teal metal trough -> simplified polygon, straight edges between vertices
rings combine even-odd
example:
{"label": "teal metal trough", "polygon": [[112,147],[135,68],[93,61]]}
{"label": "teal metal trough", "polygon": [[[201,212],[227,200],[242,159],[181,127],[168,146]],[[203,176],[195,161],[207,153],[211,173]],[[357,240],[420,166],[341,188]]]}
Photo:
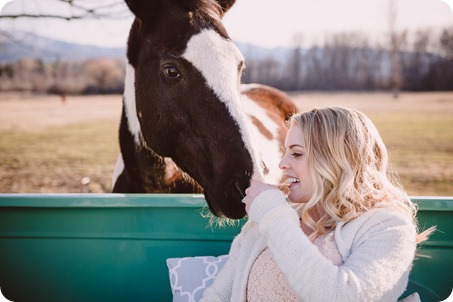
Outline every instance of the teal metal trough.
{"label": "teal metal trough", "polygon": [[[5,297],[13,302],[31,301],[35,302],[72,301],[171,301],[172,297],[166,263],[166,258],[209,255],[215,256],[228,253],[231,240],[239,231],[243,221],[231,226],[218,227],[209,225],[209,219],[202,216],[206,204],[202,195],[172,194],[55,194],[48,195],[24,194],[0,194],[0,290]],[[407,292],[418,291],[423,301],[443,301],[451,294],[453,283],[453,198],[434,198],[413,198],[420,206],[418,219],[421,227],[437,225],[438,231],[421,248],[419,253],[430,257],[416,259]]]}

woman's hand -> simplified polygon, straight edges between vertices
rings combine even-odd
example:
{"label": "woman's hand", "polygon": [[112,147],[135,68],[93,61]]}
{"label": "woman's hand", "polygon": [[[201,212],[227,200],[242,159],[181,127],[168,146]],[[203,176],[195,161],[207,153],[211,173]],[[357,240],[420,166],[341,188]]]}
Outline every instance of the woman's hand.
{"label": "woman's hand", "polygon": [[272,189],[278,189],[278,187],[274,185],[267,184],[261,181],[257,180],[252,180],[251,183],[250,187],[245,190],[246,196],[242,199],[243,203],[245,203],[246,207],[246,212],[248,213],[251,206],[251,205],[257,196],[264,191]]}

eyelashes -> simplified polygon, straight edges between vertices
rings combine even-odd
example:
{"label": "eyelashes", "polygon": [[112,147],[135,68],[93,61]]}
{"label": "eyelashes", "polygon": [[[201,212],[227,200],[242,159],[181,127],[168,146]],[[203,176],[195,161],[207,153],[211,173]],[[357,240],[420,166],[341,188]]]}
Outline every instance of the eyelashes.
{"label": "eyelashes", "polygon": [[297,158],[303,155],[300,153],[293,152],[292,154],[291,152],[291,156],[295,158]]}

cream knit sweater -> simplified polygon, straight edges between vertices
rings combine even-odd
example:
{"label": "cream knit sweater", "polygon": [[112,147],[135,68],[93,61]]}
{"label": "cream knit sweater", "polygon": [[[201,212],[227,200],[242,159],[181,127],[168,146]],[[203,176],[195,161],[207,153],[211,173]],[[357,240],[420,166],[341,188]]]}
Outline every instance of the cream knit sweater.
{"label": "cream knit sweater", "polygon": [[231,301],[235,302],[246,301],[246,291],[248,276],[252,265],[260,253],[268,246],[273,254],[273,258],[287,278],[294,293],[304,302],[341,301],[382,301],[395,302],[406,288],[416,246],[416,230],[410,219],[391,209],[374,209],[347,224],[338,223],[335,229],[335,240],[344,263],[339,267],[324,258],[300,228],[299,217],[295,210],[287,203],[284,194],[278,190],[267,190],[260,194],[252,204],[249,214],[249,220],[244,226],[241,232],[233,241],[230,251],[230,257],[212,285],[205,292],[201,301],[207,302],[220,301]]}

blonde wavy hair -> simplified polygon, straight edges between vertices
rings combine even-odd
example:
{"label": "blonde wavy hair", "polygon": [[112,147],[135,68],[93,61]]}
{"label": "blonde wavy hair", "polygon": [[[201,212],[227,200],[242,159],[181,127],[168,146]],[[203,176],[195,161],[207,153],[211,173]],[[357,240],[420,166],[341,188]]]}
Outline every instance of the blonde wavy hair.
{"label": "blonde wavy hair", "polygon": [[[378,131],[370,119],[360,111],[341,107],[328,107],[315,109],[294,115],[290,120],[290,126],[301,126],[307,157],[307,164],[309,172],[314,184],[314,192],[309,201],[298,209],[304,223],[315,231],[309,237],[314,238],[333,230],[336,224],[341,221],[347,223],[373,208],[383,207],[392,208],[403,213],[411,219],[417,228],[417,223],[416,219],[417,207],[411,200],[400,184],[396,174],[389,169],[389,157],[387,149]],[[417,243],[426,240],[432,229],[417,236]],[[320,218],[318,213],[323,213]]]}

